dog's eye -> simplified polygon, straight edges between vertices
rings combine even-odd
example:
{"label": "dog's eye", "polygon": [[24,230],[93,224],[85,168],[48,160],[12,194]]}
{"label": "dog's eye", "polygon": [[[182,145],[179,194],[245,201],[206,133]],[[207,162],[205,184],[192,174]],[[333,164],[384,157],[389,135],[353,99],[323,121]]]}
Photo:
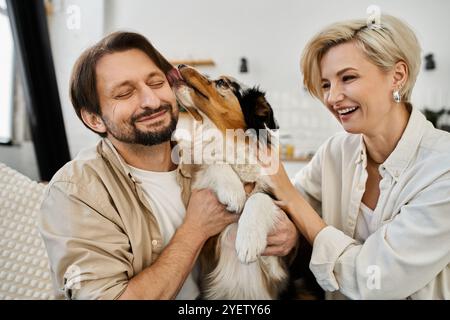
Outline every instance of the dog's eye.
{"label": "dog's eye", "polygon": [[223,79],[219,79],[215,81],[216,85],[217,86],[225,89],[228,88],[229,88],[229,86],[227,82],[226,83]]}

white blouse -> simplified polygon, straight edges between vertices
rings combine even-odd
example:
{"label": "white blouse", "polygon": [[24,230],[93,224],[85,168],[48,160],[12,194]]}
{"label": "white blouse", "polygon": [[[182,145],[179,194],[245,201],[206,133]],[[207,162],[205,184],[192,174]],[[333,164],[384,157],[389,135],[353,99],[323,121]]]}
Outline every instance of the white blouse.
{"label": "white blouse", "polygon": [[394,151],[378,169],[381,176],[379,197],[370,225],[375,229],[364,241],[358,240],[357,220],[368,174],[366,170],[367,161],[365,145],[360,134],[339,133],[323,144],[309,164],[295,176],[294,181],[296,187],[316,209],[328,225],[315,237],[310,267],[321,287],[327,291],[334,291],[339,294],[327,294],[327,298],[336,298],[343,295],[352,299],[450,299],[450,134],[434,128],[418,110],[413,110],[406,128]]}

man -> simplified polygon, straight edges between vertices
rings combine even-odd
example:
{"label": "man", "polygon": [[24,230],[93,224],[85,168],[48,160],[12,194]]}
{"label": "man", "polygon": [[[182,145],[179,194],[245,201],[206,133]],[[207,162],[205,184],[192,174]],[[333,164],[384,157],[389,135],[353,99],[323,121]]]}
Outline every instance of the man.
{"label": "man", "polygon": [[[172,162],[170,140],[178,119],[177,103],[165,75],[172,67],[143,36],[133,33],[118,32],[108,36],[82,54],[74,67],[71,82],[71,99],[77,114],[86,126],[103,137],[95,148],[85,150],[55,174],[48,186],[41,210],[40,227],[48,252],[53,280],[58,296],[73,299],[170,299],[174,298],[195,299],[199,292],[195,277],[195,263],[200,250],[207,239],[223,230],[227,225],[238,220],[238,215],[227,212],[210,190],[193,190],[188,200],[189,175]],[[286,217],[277,227],[276,232],[268,238],[268,247],[265,254],[286,255],[295,245],[297,234],[292,223]]]}

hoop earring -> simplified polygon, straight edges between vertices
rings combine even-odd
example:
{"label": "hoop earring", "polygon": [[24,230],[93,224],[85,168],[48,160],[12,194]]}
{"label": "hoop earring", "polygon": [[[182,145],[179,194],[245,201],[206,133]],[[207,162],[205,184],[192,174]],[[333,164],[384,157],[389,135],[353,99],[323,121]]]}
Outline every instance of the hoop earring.
{"label": "hoop earring", "polygon": [[397,90],[393,92],[393,98],[396,103],[400,103],[401,99],[401,94],[400,96],[399,90]]}

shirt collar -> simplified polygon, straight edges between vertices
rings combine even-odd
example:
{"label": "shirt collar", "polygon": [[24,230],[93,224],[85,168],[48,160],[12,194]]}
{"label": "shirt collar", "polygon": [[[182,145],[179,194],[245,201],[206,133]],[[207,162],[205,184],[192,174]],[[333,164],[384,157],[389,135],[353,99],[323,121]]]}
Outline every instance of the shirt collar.
{"label": "shirt collar", "polygon": [[[99,146],[99,150],[100,154],[107,159],[116,167],[126,176],[134,183],[142,183],[139,179],[133,175],[131,171],[129,166],[127,165],[125,161],[120,155],[110,140],[104,137],[100,142]],[[181,174],[183,177],[187,178],[191,177],[189,168],[182,164],[179,164],[177,168],[177,174]],[[173,143],[173,146],[177,143]]]}
{"label": "shirt collar", "polygon": [[104,158],[105,158],[115,166],[125,176],[131,179],[132,182],[134,183],[138,182],[132,174],[130,169],[123,158],[120,155],[110,140],[106,138],[103,138],[100,143],[100,152]]}
{"label": "shirt collar", "polygon": [[363,139],[363,135],[361,133],[359,136],[359,143],[358,152],[356,157],[355,164],[360,164],[362,161],[365,168],[367,161],[366,151],[366,147]]}
{"label": "shirt collar", "polygon": [[407,126],[400,140],[394,150],[389,156],[386,161],[382,164],[391,175],[397,180],[403,173],[416,153],[425,131],[427,121],[424,115],[419,111],[413,108]]}
{"label": "shirt collar", "polygon": [[[384,167],[389,174],[395,179],[397,180],[403,173],[412,159],[418,148],[425,131],[427,121],[424,115],[420,111],[413,108],[407,125],[397,145],[393,151],[380,167]],[[355,162],[357,164],[363,161],[364,167],[367,161],[366,148],[364,143],[362,133],[360,136],[359,152]]]}

